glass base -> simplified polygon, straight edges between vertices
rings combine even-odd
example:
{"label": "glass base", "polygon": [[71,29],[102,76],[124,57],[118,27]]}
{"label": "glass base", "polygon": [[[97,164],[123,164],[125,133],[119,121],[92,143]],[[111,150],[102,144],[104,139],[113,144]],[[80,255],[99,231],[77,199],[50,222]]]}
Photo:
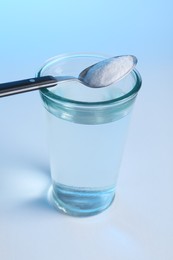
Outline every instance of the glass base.
{"label": "glass base", "polygon": [[49,200],[52,205],[59,211],[66,214],[79,217],[83,217],[95,215],[100,213],[108,208],[112,203],[114,199],[115,195],[115,188],[104,189],[102,190],[97,190],[71,187],[59,184],[58,185],[56,184],[51,187],[49,191]]}

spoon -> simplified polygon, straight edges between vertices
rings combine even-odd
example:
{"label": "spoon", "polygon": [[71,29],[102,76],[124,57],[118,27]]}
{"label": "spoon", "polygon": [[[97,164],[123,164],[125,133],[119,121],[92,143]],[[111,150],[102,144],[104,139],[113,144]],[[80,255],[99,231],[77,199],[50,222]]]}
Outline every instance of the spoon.
{"label": "spoon", "polygon": [[118,56],[106,59],[88,67],[79,74],[78,78],[71,76],[55,76],[57,77],[49,76],[45,76],[17,81],[5,83],[0,84],[0,97],[26,92],[43,88],[53,87],[57,85],[59,82],[70,81],[74,80],[80,82],[88,87],[95,88],[105,87],[120,80],[133,70],[133,69],[137,63],[137,58],[132,55],[124,55],[122,56]]}

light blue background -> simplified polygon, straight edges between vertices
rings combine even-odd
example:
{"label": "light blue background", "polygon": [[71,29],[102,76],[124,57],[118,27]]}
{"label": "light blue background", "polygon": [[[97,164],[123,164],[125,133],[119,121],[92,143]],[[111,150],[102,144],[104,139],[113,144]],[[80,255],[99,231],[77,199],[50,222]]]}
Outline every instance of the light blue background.
{"label": "light blue background", "polygon": [[171,0],[159,1],[119,1],[109,0],[105,1],[101,0],[90,1],[59,1],[55,0],[43,1],[13,1],[7,0],[1,1],[0,8],[1,38],[1,81],[34,74],[40,64],[48,58],[61,53],[86,51],[91,52],[101,52],[115,55],[120,54],[133,53],[138,57],[140,67],[145,61],[149,64],[158,63],[167,63],[173,58],[172,47],[173,42],[172,27],[172,11],[173,5]]}
{"label": "light blue background", "polygon": [[173,181],[172,173],[173,169],[172,157],[173,151],[173,118],[172,114],[173,108],[173,82],[172,78],[173,70],[173,4],[172,0],[158,1],[117,1],[113,0],[63,1],[54,0],[44,1],[13,1],[8,0],[0,2],[0,82],[4,82],[26,78],[33,77],[44,61],[51,57],[62,53],[73,52],[99,52],[111,55],[132,54],[137,56],[139,61],[138,68],[143,78],[143,85],[135,105],[127,144],[120,173],[117,196],[113,206],[106,212],[96,217],[85,219],[76,219],[59,215],[48,206],[46,199],[47,190],[50,184],[48,151],[47,153],[44,115],[38,92],[34,92],[0,99],[0,224],[0,258],[4,260],[37,259],[69,259],[92,260],[96,259],[119,260],[130,259],[164,260],[172,260],[173,256],[172,244],[173,240],[173,210],[172,205],[173,189],[172,185]]}

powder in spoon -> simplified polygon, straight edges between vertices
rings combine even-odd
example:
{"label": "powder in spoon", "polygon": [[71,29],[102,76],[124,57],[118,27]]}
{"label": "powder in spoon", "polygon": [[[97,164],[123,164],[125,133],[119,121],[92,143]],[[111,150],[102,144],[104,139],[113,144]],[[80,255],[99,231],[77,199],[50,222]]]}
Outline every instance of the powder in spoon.
{"label": "powder in spoon", "polygon": [[98,63],[94,65],[88,70],[83,78],[83,80],[88,86],[97,88],[98,87],[102,87],[107,86],[121,79],[125,76],[133,69],[137,62],[137,60],[135,56],[128,55],[124,56],[115,57],[107,59]]}

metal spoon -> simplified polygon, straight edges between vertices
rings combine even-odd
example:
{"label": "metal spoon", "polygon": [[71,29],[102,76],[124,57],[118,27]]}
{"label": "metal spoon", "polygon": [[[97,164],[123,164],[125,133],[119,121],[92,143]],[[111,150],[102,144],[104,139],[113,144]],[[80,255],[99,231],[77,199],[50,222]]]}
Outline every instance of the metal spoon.
{"label": "metal spoon", "polygon": [[88,87],[95,88],[105,87],[111,84],[116,82],[124,77],[133,70],[133,69],[137,63],[136,57],[131,55],[125,55],[121,56],[118,56],[104,60],[93,65],[85,69],[79,74],[78,78],[71,76],[59,76],[55,77],[51,76],[44,76],[36,78],[25,79],[23,80],[5,83],[0,84],[0,97],[31,91],[36,90],[43,88],[54,87],[59,83],[57,82],[71,81],[73,80],[78,81]]}

